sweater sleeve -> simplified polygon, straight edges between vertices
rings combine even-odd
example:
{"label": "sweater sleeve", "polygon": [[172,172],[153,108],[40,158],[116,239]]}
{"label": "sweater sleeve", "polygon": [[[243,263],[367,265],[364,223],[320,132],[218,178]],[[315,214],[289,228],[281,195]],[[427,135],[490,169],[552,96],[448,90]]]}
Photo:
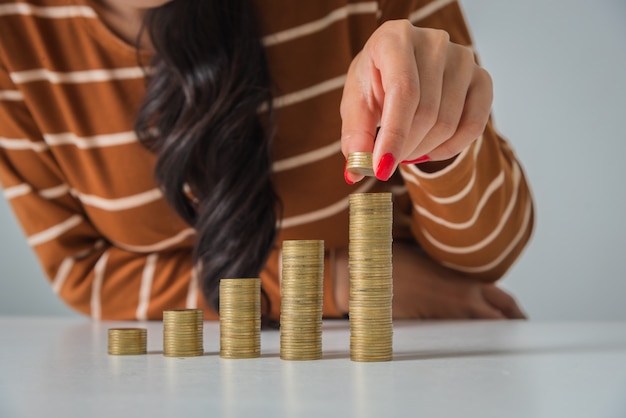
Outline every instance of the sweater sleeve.
{"label": "sweater sleeve", "polygon": [[147,252],[133,251],[119,247],[106,238],[106,231],[99,231],[90,220],[80,200],[76,197],[55,160],[54,152],[46,143],[26,105],[21,91],[13,84],[9,75],[0,62],[0,181],[4,189],[4,193],[56,294],[74,309],[97,319],[161,319],[163,309],[190,307],[202,307],[207,318],[216,318],[215,313],[206,309],[199,291],[195,271],[192,267],[191,247],[181,246]]}
{"label": "sweater sleeve", "polygon": [[[443,265],[481,280],[492,281],[502,277],[517,259],[529,241],[534,224],[534,211],[531,193],[522,168],[508,142],[499,135],[490,119],[482,136],[478,138],[447,167],[434,173],[426,173],[417,165],[404,165],[399,168],[406,185],[411,202],[411,231],[426,252]],[[417,0],[405,2],[388,0],[382,3],[382,20],[394,18],[408,17],[416,26],[443,29],[449,33],[452,42],[474,47],[458,1],[447,0]],[[410,6],[407,14],[407,2]]]}

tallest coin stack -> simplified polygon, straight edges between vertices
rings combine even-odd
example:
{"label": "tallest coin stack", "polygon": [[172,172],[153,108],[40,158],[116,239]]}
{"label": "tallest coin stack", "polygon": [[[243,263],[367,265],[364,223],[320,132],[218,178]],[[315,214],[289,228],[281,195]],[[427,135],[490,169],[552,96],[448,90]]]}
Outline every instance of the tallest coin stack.
{"label": "tallest coin stack", "polygon": [[350,285],[349,316],[350,320],[350,356],[353,361],[367,362],[388,361],[392,359],[393,344],[392,309],[393,282],[392,277],[392,206],[391,193],[365,193],[350,195],[349,257]]}

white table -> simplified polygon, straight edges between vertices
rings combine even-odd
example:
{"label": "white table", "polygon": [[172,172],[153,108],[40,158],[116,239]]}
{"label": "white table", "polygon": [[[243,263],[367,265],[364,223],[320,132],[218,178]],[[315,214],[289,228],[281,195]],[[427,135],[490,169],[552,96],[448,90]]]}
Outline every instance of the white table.
{"label": "white table", "polygon": [[[25,417],[273,417],[443,417],[626,418],[626,323],[466,322],[396,322],[394,328],[394,361],[382,363],[358,363],[349,361],[349,331],[347,321],[324,322],[324,358],[318,361],[296,362],[279,360],[279,331],[262,331],[262,358],[246,360],[226,360],[219,358],[218,323],[205,323],[205,356],[192,358],[165,358],[162,354],[162,323],[93,322],[79,318],[25,318],[3,317],[0,322],[0,418]],[[107,329],[120,326],[144,326],[148,328],[148,356],[111,356],[107,354]]]}

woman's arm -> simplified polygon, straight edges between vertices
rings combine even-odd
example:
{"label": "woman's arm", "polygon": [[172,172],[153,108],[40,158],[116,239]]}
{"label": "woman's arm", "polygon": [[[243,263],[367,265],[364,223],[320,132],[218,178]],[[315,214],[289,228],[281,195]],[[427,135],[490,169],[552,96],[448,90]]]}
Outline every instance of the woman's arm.
{"label": "woman's arm", "polygon": [[[136,251],[118,246],[106,238],[106,231],[99,231],[91,221],[82,203],[68,184],[55,160],[55,153],[46,143],[27,107],[21,92],[11,81],[9,75],[0,65],[0,182],[29,243],[38,257],[55,293],[75,310],[99,319],[159,319],[164,309],[203,305],[202,296],[192,271],[191,246],[173,245],[146,251]],[[215,317],[215,313],[205,310],[207,317]]]}
{"label": "woman's arm", "polygon": [[[342,143],[344,154],[356,151],[374,151],[374,164],[379,179],[386,180],[398,166],[412,202],[410,227],[416,239],[430,257],[442,265],[478,280],[492,281],[501,277],[518,258],[531,236],[534,215],[531,194],[522,169],[508,143],[497,134],[489,118],[492,92],[488,76],[471,55],[471,39],[457,2],[415,0],[411,2],[388,0],[383,3],[382,19],[409,17],[415,26],[411,28],[406,20],[383,24],[372,36],[362,51],[353,61],[347,80],[342,103],[343,130]],[[410,160],[426,155],[435,161],[419,164],[402,164],[402,160]],[[348,180],[359,181],[359,177],[349,173]],[[379,122],[380,130],[376,137],[376,126]]]}
{"label": "woman's arm", "polygon": [[[444,267],[429,257],[414,243],[399,241],[393,244],[393,316],[398,319],[409,318],[434,319],[524,319],[525,315],[513,297],[495,285],[470,278],[455,271]],[[347,313],[349,309],[349,286],[348,253],[347,249],[338,249],[335,255],[335,284],[336,305],[341,312]]]}

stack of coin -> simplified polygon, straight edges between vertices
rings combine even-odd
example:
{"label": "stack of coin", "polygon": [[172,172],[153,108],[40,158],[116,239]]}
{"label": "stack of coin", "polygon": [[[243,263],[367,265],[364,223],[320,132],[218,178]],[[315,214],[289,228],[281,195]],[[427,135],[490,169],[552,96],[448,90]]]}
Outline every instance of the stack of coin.
{"label": "stack of coin", "polygon": [[350,283],[349,316],[350,320],[350,350],[351,360],[364,362],[387,361],[392,359],[392,338],[393,334],[392,321],[392,297],[393,291],[392,268],[392,202],[390,193],[350,194],[349,259]]}
{"label": "stack of coin", "polygon": [[147,353],[147,329],[143,328],[112,328],[108,330],[108,354],[113,355],[139,355]]}
{"label": "stack of coin", "polygon": [[261,302],[261,283],[259,278],[233,278],[220,280],[220,300],[219,304],[220,324],[220,357],[231,359],[255,358],[260,356]]}
{"label": "stack of coin", "polygon": [[349,153],[347,163],[346,170],[362,175],[367,176],[375,176],[373,168],[372,157],[372,153],[366,152],[352,152],[354,153]]}
{"label": "stack of coin", "polygon": [[286,360],[313,360],[320,359],[322,355],[322,316],[323,294],[324,240],[285,240],[282,247],[281,306],[280,327],[280,358]]}
{"label": "stack of coin", "polygon": [[163,336],[164,356],[171,357],[185,357],[202,356],[204,352],[203,345],[203,311],[199,309],[176,309],[163,311]]}

